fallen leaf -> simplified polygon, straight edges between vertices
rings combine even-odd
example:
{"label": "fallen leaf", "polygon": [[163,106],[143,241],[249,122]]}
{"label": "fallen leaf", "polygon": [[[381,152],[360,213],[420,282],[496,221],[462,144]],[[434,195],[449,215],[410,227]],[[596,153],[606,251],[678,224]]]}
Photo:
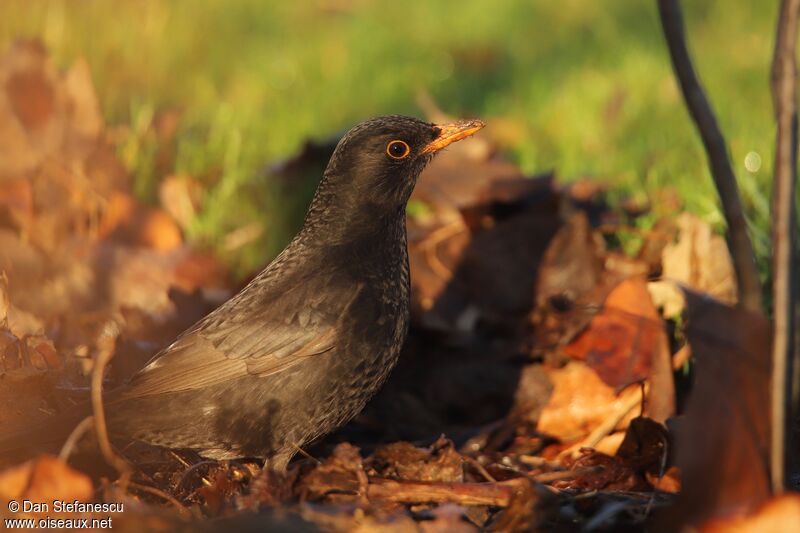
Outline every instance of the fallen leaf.
{"label": "fallen leaf", "polygon": [[660,476],[665,472],[670,459],[671,447],[670,435],[664,426],[652,419],[645,417],[637,417],[632,420],[625,433],[625,437],[615,455],[625,460],[642,474],[647,473]]}
{"label": "fallen leaf", "polygon": [[682,213],[677,219],[678,236],[677,241],[664,247],[662,255],[662,279],[679,282],[699,292],[705,292],[726,303],[735,303],[737,292],[736,278],[727,244],[722,236],[715,234],[709,224],[689,213]]}
{"label": "fallen leaf", "polygon": [[612,456],[590,449],[583,449],[581,454],[569,467],[576,471],[587,470],[586,473],[578,475],[572,479],[553,482],[554,487],[562,489],[576,489],[584,491],[601,490],[634,491],[642,491],[650,488],[642,472],[640,472],[625,458],[617,456]]}
{"label": "fallen leaf", "polygon": [[33,336],[26,336],[24,339],[28,360],[33,367],[39,370],[57,369],[62,366],[62,360],[58,355],[52,341],[43,335],[37,335]]}
{"label": "fallen leaf", "polygon": [[298,481],[297,488],[302,500],[319,500],[329,496],[334,500],[346,499],[351,501],[358,494],[366,491],[367,478],[358,449],[348,443],[342,443],[337,446],[330,457],[323,463],[317,466]]}
{"label": "fallen leaf", "polygon": [[23,230],[29,227],[31,217],[34,215],[34,203],[32,186],[30,181],[26,179],[6,179],[0,181],[0,221],[3,221],[3,211],[5,211],[10,221]]}
{"label": "fallen leaf", "polygon": [[712,517],[735,513],[746,513],[765,501],[770,493],[768,470],[770,354],[771,327],[768,321],[762,316],[729,306],[697,293],[686,291],[687,315],[686,335],[696,363],[696,378],[683,416],[675,421],[676,463],[682,471],[682,491],[677,504],[662,517],[666,529],[675,530],[679,525],[701,522]]}
{"label": "fallen leaf", "polygon": [[608,384],[619,390],[631,384],[650,378],[651,386],[648,404],[649,416],[663,422],[674,412],[675,406],[671,359],[666,333],[660,317],[652,301],[644,278],[635,277],[624,280],[609,293],[599,313],[593,317],[587,329],[571,343],[564,347],[565,354],[576,359],[583,360]]}
{"label": "fallen leaf", "polygon": [[551,241],[543,258],[536,287],[537,306],[553,305],[553,298],[569,299],[566,305],[573,306],[584,302],[596,289],[603,273],[603,257],[604,249],[602,243],[592,229],[584,211],[576,211],[558,231]]}
{"label": "fallen leaf", "polygon": [[543,257],[535,286],[536,300],[531,319],[534,327],[534,351],[547,353],[570,342],[588,324],[597,308],[610,288],[603,283],[603,245],[591,227],[585,212],[577,211],[568,219],[551,240]]}
{"label": "fallen leaf", "polygon": [[[550,370],[549,376],[553,386],[553,392],[548,402],[543,408],[537,424],[537,430],[565,442],[570,442],[585,436],[610,416],[617,412],[630,396],[640,393],[632,387],[625,389],[618,397],[613,388],[603,382],[593,370],[583,363],[574,361],[561,368]],[[624,428],[632,416],[628,416],[619,426]]]}
{"label": "fallen leaf", "polygon": [[0,176],[22,176],[34,170],[46,156],[57,150],[62,145],[65,128],[66,99],[63,88],[59,84],[59,76],[43,45],[38,41],[17,40],[0,59],[0,128]]}
{"label": "fallen leaf", "polygon": [[99,103],[91,76],[89,65],[85,59],[81,58],[76,61],[68,71],[64,80],[64,86],[69,102],[69,119],[73,134],[82,140],[95,141],[102,131],[104,124]]}
{"label": "fallen leaf", "polygon": [[419,448],[408,442],[397,442],[382,446],[375,451],[368,461],[371,475],[387,478],[404,480],[427,481],[460,482],[464,481],[463,460],[459,453],[455,451],[452,442],[441,438],[428,449]]}
{"label": "fallen leaf", "polygon": [[182,232],[176,223],[165,211],[158,209],[148,209],[143,212],[135,223],[137,229],[136,242],[141,245],[157,251],[166,252],[179,248],[183,242]]}
{"label": "fallen leaf", "polygon": [[0,471],[0,508],[6,510],[8,500],[29,500],[33,502],[50,502],[55,499],[66,501],[80,500],[85,501],[90,501],[93,494],[93,488],[91,480],[84,474],[70,467],[60,460],[52,456],[42,455],[23,464]]}
{"label": "fallen leaf", "polygon": [[109,199],[100,224],[99,235],[128,244],[141,246],[164,252],[174,250],[181,246],[183,240],[181,230],[175,221],[163,210],[144,206],[127,193],[114,192]]}
{"label": "fallen leaf", "polygon": [[548,404],[552,395],[554,386],[549,376],[550,372],[538,364],[530,364],[523,368],[520,375],[514,399],[514,405],[512,416],[519,419],[534,422],[540,419],[542,411]]}
{"label": "fallen leaf", "polygon": [[616,431],[604,437],[595,445],[592,447],[597,451],[609,455],[616,455],[625,437],[626,432]]}
{"label": "fallen leaf", "polygon": [[188,176],[182,175],[171,175],[164,179],[159,186],[159,197],[161,205],[180,226],[184,231],[193,222],[202,204],[203,189],[197,181]]}
{"label": "fallen leaf", "polygon": [[663,317],[669,319],[675,319],[681,316],[685,308],[685,301],[684,292],[677,283],[665,280],[649,281],[647,287],[654,305],[660,310]]}

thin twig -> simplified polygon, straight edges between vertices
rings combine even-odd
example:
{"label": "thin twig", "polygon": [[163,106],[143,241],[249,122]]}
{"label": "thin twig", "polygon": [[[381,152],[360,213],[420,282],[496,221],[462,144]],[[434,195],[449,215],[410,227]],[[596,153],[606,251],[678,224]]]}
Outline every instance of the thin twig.
{"label": "thin twig", "polygon": [[642,403],[644,396],[643,387],[637,387],[636,391],[626,398],[622,399],[614,411],[584,439],[559,453],[558,458],[561,459],[569,456],[576,457],[582,448],[590,448],[596,446],[600,440],[611,433],[625,416]]}
{"label": "thin twig", "polygon": [[413,481],[401,481],[379,478],[370,478],[367,489],[369,499],[389,501],[400,503],[457,503],[463,505],[487,505],[499,507],[505,507],[509,505],[514,494],[522,485],[529,482],[523,478],[519,478],[507,481],[495,483],[457,483]]}
{"label": "thin twig", "polygon": [[318,459],[314,457],[306,451],[300,446],[295,443],[292,443],[293,447],[297,450],[297,452],[304,456],[306,458],[312,461],[316,464],[319,465],[323,463]]}
{"label": "thin twig", "polygon": [[490,482],[495,482],[497,481],[480,462],[476,459],[472,457],[468,456],[462,456],[465,460],[477,470],[482,476],[486,480]]}
{"label": "thin twig", "polygon": [[59,459],[65,462],[69,459],[77,443],[80,439],[93,424],[93,416],[87,416],[74,428],[64,443],[59,453]]}
{"label": "thin twig", "polygon": [[583,467],[571,470],[566,470],[551,472],[547,472],[533,476],[532,479],[540,483],[549,483],[557,481],[572,479],[587,475],[598,473],[602,471],[604,467],[598,465]]}
{"label": "thin twig", "polygon": [[[170,455],[171,456],[181,464],[184,468],[188,468],[193,465],[185,460],[177,453],[173,450],[167,450],[169,456]],[[210,461],[208,462],[212,462],[214,461]]]}
{"label": "thin twig", "polygon": [[525,455],[520,455],[516,457],[518,461],[526,465],[536,467],[545,467],[553,469],[562,469],[562,464],[556,461],[551,461],[539,456]]}
{"label": "thin twig", "polygon": [[782,0],[778,21],[771,76],[773,101],[777,127],[772,206],[773,282],[774,327],[773,332],[772,361],[771,443],[770,468],[773,493],[778,494],[784,492],[787,469],[786,444],[787,407],[791,396],[786,389],[791,386],[788,376],[793,347],[794,296],[793,283],[793,249],[795,234],[795,199],[797,128],[796,85],[797,72],[795,50],[797,45],[798,13],[800,9],[800,0]]}
{"label": "thin twig", "polygon": [[762,313],[761,286],[752,245],[747,230],[747,224],[743,211],[738,187],[729,158],[725,140],[717,123],[714,113],[695,72],[687,46],[679,0],[657,0],[662,26],[669,50],[675,75],[678,79],[686,104],[702,139],[709,162],[711,173],[720,198],[723,213],[729,229],[729,242],[738,284],[739,305],[753,312]]}
{"label": "thin twig", "polygon": [[[116,324],[112,322],[106,326],[109,331],[104,331],[101,335],[102,342],[97,342],[100,346],[95,358],[91,378],[91,397],[94,425],[98,443],[101,452],[106,461],[119,472],[122,480],[127,481],[131,473],[131,469],[127,462],[114,451],[110,443],[107,430],[102,393],[102,387],[105,367],[113,355],[113,344],[111,340],[117,330]],[[125,486],[124,482],[120,485]]]}
{"label": "thin twig", "polygon": [[691,346],[687,343],[678,350],[672,357],[672,367],[674,371],[680,370],[692,357],[692,353]]}
{"label": "thin twig", "polygon": [[[217,461],[208,460],[204,460],[190,466],[185,470],[177,484],[175,488],[181,488],[186,480],[187,480],[189,475],[196,471],[200,468],[204,466],[217,464]],[[211,481],[204,476],[200,476],[201,483],[206,486],[211,486]]]}

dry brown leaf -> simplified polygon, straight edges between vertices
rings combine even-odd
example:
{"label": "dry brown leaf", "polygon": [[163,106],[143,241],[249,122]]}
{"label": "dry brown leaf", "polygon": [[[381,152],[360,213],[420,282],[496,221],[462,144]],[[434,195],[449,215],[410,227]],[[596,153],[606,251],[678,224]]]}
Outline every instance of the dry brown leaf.
{"label": "dry brown leaf", "polygon": [[[610,416],[616,413],[630,396],[639,394],[639,391],[632,387],[626,389],[617,397],[613,388],[603,382],[594,371],[583,363],[575,361],[569,363],[562,368],[551,370],[549,375],[553,385],[552,395],[542,411],[538,421],[537,430],[566,442],[573,441],[585,436]],[[629,420],[639,412],[635,410],[618,426],[625,427]]]}
{"label": "dry brown leaf", "polygon": [[624,459],[640,473],[646,472],[655,476],[659,476],[664,473],[668,464],[671,451],[670,437],[665,427],[652,419],[645,417],[638,417],[632,420],[625,433],[625,437],[615,455]]}
{"label": "dry brown leaf", "polygon": [[120,191],[116,191],[111,193],[107,200],[99,225],[98,232],[99,237],[104,238],[110,235],[120,227],[131,224],[137,207],[137,202],[130,194]]}
{"label": "dry brown leaf", "polygon": [[762,316],[729,306],[687,290],[687,320],[686,335],[696,362],[696,377],[684,416],[676,421],[676,437],[677,463],[682,473],[682,490],[678,504],[664,516],[666,529],[673,529],[684,523],[701,521],[714,516],[746,512],[765,501],[770,492],[767,459],[769,437],[770,325]]}
{"label": "dry brown leaf", "polygon": [[723,237],[714,233],[710,225],[691,213],[683,213],[677,218],[678,237],[676,242],[665,246],[662,256],[662,279],[679,282],[696,291],[705,292],[726,303],[735,303],[737,291],[736,280],[728,247]]}
{"label": "dry brown leaf", "polygon": [[8,279],[5,271],[0,271],[0,327],[4,328],[8,328],[9,318],[10,299],[8,293]]}
{"label": "dry brown leaf", "polygon": [[651,386],[647,404],[649,416],[663,422],[674,413],[675,405],[671,360],[667,338],[662,321],[650,297],[645,279],[636,277],[623,281],[609,293],[599,313],[593,317],[587,329],[571,343],[564,347],[564,352],[569,356],[586,362],[608,384],[619,390],[633,383],[650,378]]}
{"label": "dry brown leaf", "polygon": [[103,130],[104,124],[99,103],[92,80],[89,66],[86,60],[82,58],[76,61],[68,71],[64,80],[64,85],[69,101],[69,119],[73,134],[84,140],[95,141]]}
{"label": "dry brown leaf", "polygon": [[524,367],[520,373],[514,398],[514,407],[512,413],[513,418],[533,422],[539,420],[542,410],[549,403],[553,390],[553,385],[549,376],[550,370],[539,364],[529,364]]}
{"label": "dry brown leaf", "polygon": [[551,240],[543,257],[536,283],[536,306],[532,316],[535,332],[534,345],[537,352],[548,352],[571,341],[590,321],[594,313],[593,309],[598,306],[610,288],[605,286],[603,263],[603,245],[591,227],[585,212],[577,211],[565,223]]}
{"label": "dry brown leaf", "polygon": [[632,383],[642,381],[649,375],[653,357],[663,331],[659,315],[650,299],[645,280],[641,278],[631,278],[620,283],[608,295],[599,313],[593,317],[587,329],[572,342],[564,347],[564,352],[572,358],[585,361],[607,383],[616,388],[622,388]]}
{"label": "dry brown leaf", "polygon": [[195,180],[188,176],[182,175],[172,175],[164,179],[159,186],[159,197],[161,205],[184,230],[192,223],[201,207],[203,191],[202,186]]}
{"label": "dry brown leaf", "polygon": [[576,489],[584,491],[599,490],[640,491],[649,490],[649,484],[644,477],[644,473],[638,470],[628,459],[617,456],[610,456],[592,449],[583,449],[580,456],[571,464],[571,469],[578,471],[586,469],[586,473],[578,475],[572,479],[554,482],[553,486],[563,489]]}
{"label": "dry brown leaf", "polygon": [[592,447],[597,451],[609,455],[616,455],[625,437],[625,432],[618,431],[604,437],[595,445]]}
{"label": "dry brown leaf", "polygon": [[63,141],[65,126],[64,112],[67,104],[63,90],[58,83],[59,76],[43,45],[37,41],[17,41],[0,59],[0,136],[0,178],[22,176],[34,170],[46,156],[59,148]]}
{"label": "dry brown leaf", "polygon": [[358,449],[348,443],[342,443],[337,446],[330,457],[323,463],[317,466],[310,472],[302,477],[297,484],[297,489],[303,500],[317,500],[329,497],[335,500],[351,500],[358,494],[366,491],[367,478],[363,468],[362,460]]}
{"label": "dry brown leaf", "polygon": [[30,225],[30,219],[33,215],[34,206],[33,191],[31,182],[26,179],[8,179],[4,180],[0,180],[0,218],[5,212],[11,221],[21,229],[24,230]]}
{"label": "dry brown leaf", "polygon": [[677,283],[665,280],[649,281],[647,287],[654,305],[660,310],[663,317],[669,319],[679,318],[682,314],[685,308],[685,299],[683,291]]}
{"label": "dry brown leaf", "polygon": [[90,501],[93,494],[93,488],[91,480],[84,474],[70,467],[60,460],[51,456],[44,455],[15,467],[9,468],[0,472],[0,508],[7,509],[8,500],[29,500],[33,502],[49,502],[55,499],[70,501],[76,500],[85,501]]}
{"label": "dry brown leaf", "polygon": [[551,241],[543,258],[536,287],[537,306],[545,306],[555,297],[568,298],[570,304],[585,302],[588,296],[595,291],[603,273],[603,257],[604,249],[602,243],[597,237],[590,226],[587,215],[582,211],[576,211],[559,230]]}
{"label": "dry brown leaf", "polygon": [[215,289],[221,293],[219,297],[226,300],[231,294],[227,289],[231,285],[230,275],[226,267],[216,257],[206,253],[195,251],[189,251],[180,257],[174,271],[175,277],[175,286],[187,292],[192,292],[204,288]]}
{"label": "dry brown leaf", "polygon": [[369,460],[372,475],[387,478],[404,480],[425,481],[464,482],[463,460],[459,453],[455,451],[452,442],[441,438],[428,449],[419,448],[408,442],[398,442],[385,445],[377,449]]}
{"label": "dry brown leaf", "polygon": [[32,315],[19,309],[11,303],[8,288],[8,280],[5,272],[0,271],[0,368],[6,371],[28,366],[38,370],[56,369],[60,367],[62,362],[57,353],[52,341],[43,334],[42,322]]}
{"label": "dry brown leaf", "polygon": [[30,336],[42,336],[44,332],[44,326],[42,321],[34,315],[25,311],[20,309],[11,303],[8,288],[8,278],[4,271],[0,271],[0,329],[7,328],[12,335],[20,338],[24,338]]}
{"label": "dry brown leaf", "polygon": [[164,252],[174,250],[182,245],[182,233],[176,222],[163,210],[144,206],[127,193],[115,192],[110,196],[99,227],[99,236],[106,237],[128,244],[141,246]]}
{"label": "dry brown leaf", "polygon": [[165,211],[158,209],[146,209],[134,224],[137,229],[136,243],[149,248],[162,252],[167,252],[179,248],[183,242],[182,232],[176,223]]}
{"label": "dry brown leaf", "polygon": [[61,367],[63,362],[56,351],[54,344],[51,340],[42,335],[30,336],[25,337],[25,341],[29,359],[34,367],[41,370],[53,369],[57,369]]}

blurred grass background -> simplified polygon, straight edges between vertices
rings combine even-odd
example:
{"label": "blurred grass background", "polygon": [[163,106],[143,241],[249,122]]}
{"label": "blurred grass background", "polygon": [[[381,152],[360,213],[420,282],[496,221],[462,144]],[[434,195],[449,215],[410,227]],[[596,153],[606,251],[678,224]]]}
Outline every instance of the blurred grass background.
{"label": "blurred grass background", "polygon": [[[323,0],[287,2],[200,0],[1,0],[0,5],[0,49],[19,37],[41,37],[62,67],[82,56],[89,61],[108,124],[128,127],[119,152],[135,178],[135,191],[144,198],[156,202],[158,181],[170,173],[186,173],[202,181],[208,190],[203,209],[188,232],[195,242],[219,249],[229,232],[256,222],[265,228],[257,242],[225,254],[239,272],[251,271],[279,250],[293,232],[308,193],[289,193],[263,172],[265,166],[295,154],[307,139],[326,140],[363,118],[385,113],[421,114],[414,101],[423,89],[450,115],[476,115],[502,126],[507,135],[506,154],[529,173],[555,168],[562,181],[587,176],[609,181],[617,195],[650,196],[667,185],[676,188],[689,208],[717,226],[723,224],[701,146],[672,75],[654,1],[512,0],[490,4],[483,0],[385,2],[376,0]],[[767,266],[770,176],[774,133],[768,79],[777,2],[710,0],[683,3],[691,51],[726,134],[762,265]],[[157,161],[159,138],[152,134],[154,121],[167,109],[181,113],[167,169]]]}

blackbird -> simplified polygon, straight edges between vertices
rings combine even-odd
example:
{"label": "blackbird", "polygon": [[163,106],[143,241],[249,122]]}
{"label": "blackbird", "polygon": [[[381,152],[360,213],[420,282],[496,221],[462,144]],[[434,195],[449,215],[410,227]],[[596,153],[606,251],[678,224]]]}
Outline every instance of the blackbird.
{"label": "blackbird", "polygon": [[153,357],[127,384],[106,396],[106,416],[111,436],[123,437],[171,448],[192,449],[211,459],[265,457],[270,467],[281,471],[301,446],[331,431],[353,418],[379,389],[396,363],[408,331],[410,286],[405,217],[405,209],[419,174],[437,151],[480,130],[485,124],[477,120],[438,125],[403,116],[385,116],[359,123],[340,140],[330,160],[298,234],[282,252],[240,292],[179,336],[176,341]]}

